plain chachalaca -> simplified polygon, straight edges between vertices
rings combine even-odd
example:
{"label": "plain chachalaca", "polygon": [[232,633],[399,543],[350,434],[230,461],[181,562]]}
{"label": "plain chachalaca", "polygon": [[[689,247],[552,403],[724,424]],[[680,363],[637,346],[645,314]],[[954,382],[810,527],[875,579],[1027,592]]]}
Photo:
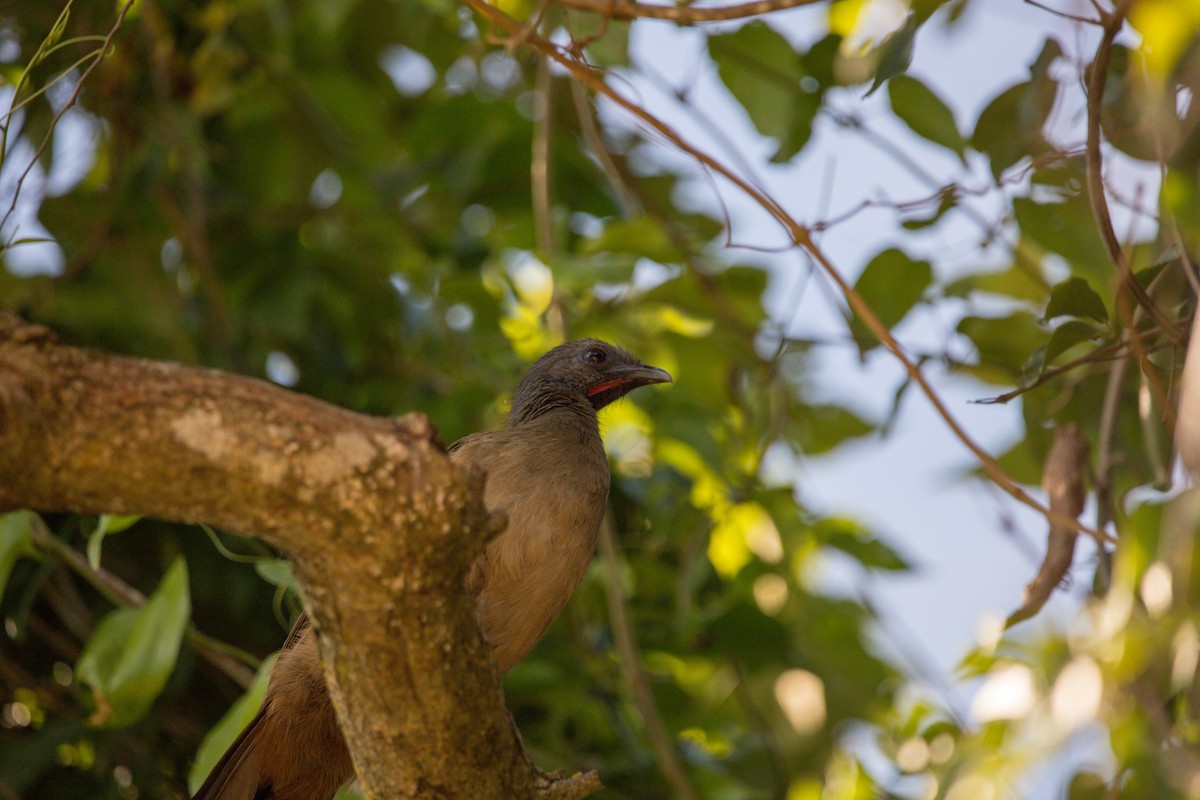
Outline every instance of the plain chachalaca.
{"label": "plain chachalaca", "polygon": [[[610,474],[597,423],[597,411],[637,387],[672,380],[666,371],[645,365],[620,348],[591,338],[559,345],[537,361],[517,386],[506,429],[469,435],[448,448],[452,461],[486,471],[485,506],[507,514],[508,524],[471,569],[467,589],[477,593],[478,618],[501,672],[507,671],[531,649],[562,610],[588,568],[606,506]],[[273,669],[262,708],[209,774],[194,800],[327,800],[355,774],[329,698],[315,635],[303,613],[291,631]]]}

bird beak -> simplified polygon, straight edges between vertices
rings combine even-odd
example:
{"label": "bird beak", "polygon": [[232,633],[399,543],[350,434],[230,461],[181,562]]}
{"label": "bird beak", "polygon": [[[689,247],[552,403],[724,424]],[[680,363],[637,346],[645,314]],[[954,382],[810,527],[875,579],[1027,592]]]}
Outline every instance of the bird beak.
{"label": "bird beak", "polygon": [[587,395],[596,407],[600,408],[634,389],[647,385],[672,382],[672,376],[663,369],[646,365],[639,364],[617,366],[609,369],[607,379],[588,388]]}

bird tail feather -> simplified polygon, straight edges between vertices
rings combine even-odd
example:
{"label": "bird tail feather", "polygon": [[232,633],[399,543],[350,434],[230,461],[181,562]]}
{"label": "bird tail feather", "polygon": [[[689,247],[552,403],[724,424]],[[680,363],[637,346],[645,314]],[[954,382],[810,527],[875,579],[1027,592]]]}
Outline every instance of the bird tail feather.
{"label": "bird tail feather", "polygon": [[264,787],[260,793],[261,767],[257,744],[263,725],[266,709],[264,705],[218,761],[194,796],[192,800],[270,800],[269,787]]}

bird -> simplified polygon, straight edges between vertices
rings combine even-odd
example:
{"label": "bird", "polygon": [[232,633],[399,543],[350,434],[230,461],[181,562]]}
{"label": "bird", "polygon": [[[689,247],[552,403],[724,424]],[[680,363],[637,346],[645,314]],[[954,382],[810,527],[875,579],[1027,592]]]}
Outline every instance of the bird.
{"label": "bird", "polygon": [[[476,594],[477,619],[502,674],[528,654],[563,609],[589,567],[607,504],[611,476],[598,425],[598,411],[638,387],[673,381],[667,371],[645,364],[618,346],[590,338],[567,342],[548,351],[525,372],[513,395],[506,428],[470,434],[452,444],[447,451],[452,462],[487,472],[483,501],[489,511],[505,513],[508,524],[470,568],[464,589]],[[303,611],[283,644],[259,711],[213,768],[193,800],[327,800],[356,775],[327,690],[315,632]]]}

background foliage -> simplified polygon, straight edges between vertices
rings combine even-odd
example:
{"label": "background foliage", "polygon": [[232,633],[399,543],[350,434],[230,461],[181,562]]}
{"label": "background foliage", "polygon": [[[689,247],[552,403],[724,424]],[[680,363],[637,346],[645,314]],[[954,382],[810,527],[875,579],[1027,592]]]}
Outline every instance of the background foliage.
{"label": "background foliage", "polygon": [[[664,137],[627,114],[596,114],[580,76],[547,67],[537,30],[602,69],[590,81],[637,101],[636,80],[653,80],[653,65],[629,60],[630,29],[708,21],[705,8],[674,6],[676,22],[604,20],[596,11],[646,13],[630,3],[547,2],[498,4],[530,27],[505,49],[503,24],[449,0],[215,0],[205,3],[51,3],[17,0],[0,10],[0,98],[4,99],[0,304],[87,346],[263,376],[332,402],[379,415],[426,411],[447,440],[503,423],[506,395],[525,364],[565,336],[617,340],[677,377],[669,390],[639,392],[603,418],[613,463],[612,524],[619,547],[599,557],[564,617],[505,682],[509,705],[541,767],[598,768],[613,798],[1019,797],[1033,775],[1085,735],[1092,757],[1059,763],[1071,798],[1200,796],[1193,492],[1178,492],[1170,437],[1197,283],[1192,255],[1200,242],[1197,15],[1184,0],[1146,0],[1111,14],[1079,6],[1081,38],[1101,54],[1101,26],[1130,25],[1105,54],[1104,85],[1050,36],[1024,79],[993,98],[963,127],[932,86],[904,73],[926,27],[953,27],[983,0],[917,1],[891,34],[861,41],[871,3],[840,0],[802,43],[783,35],[772,16],[704,28],[712,69],[781,164],[803,156],[821,121],[870,138],[872,125],[853,111],[867,92],[884,92],[897,122],[962,162],[962,176],[912,201],[865,199],[900,223],[893,243],[863,264],[836,264],[886,329],[929,307],[948,325],[946,350],[916,359],[988,383],[987,392],[1021,404],[1026,435],[997,461],[1012,480],[1036,488],[1055,427],[1075,422],[1092,445],[1093,520],[1118,540],[1096,559],[1094,591],[1067,629],[1031,636],[1017,628],[966,654],[960,679],[984,678],[969,720],[878,653],[869,604],[820,592],[810,573],[821,554],[836,551],[868,571],[906,571],[907,560],[852,520],[819,516],[762,466],[769,453],[817,455],[888,428],[814,392],[813,354],[829,344],[796,339],[762,308],[773,278],[747,251],[728,247],[729,220],[695,202],[695,163],[662,157]],[[287,628],[287,570],[258,544],[227,533],[141,520],[17,514],[0,517],[0,582],[6,641],[0,655],[0,797],[182,797],[200,741],[216,726],[210,756],[252,706],[225,715]],[[920,238],[958,214],[977,223],[977,246],[1004,254],[1004,270],[948,272],[929,260]],[[1106,194],[1130,225],[1113,250],[1088,185],[1098,155],[1112,163],[1158,165],[1162,191],[1138,197],[1114,178]],[[1086,81],[1106,146],[1089,156],[1078,127],[1064,139],[1050,123]],[[874,352],[881,330],[836,298],[844,341]],[[879,390],[900,399],[918,389],[909,378]],[[836,217],[809,224],[837,231]]]}

